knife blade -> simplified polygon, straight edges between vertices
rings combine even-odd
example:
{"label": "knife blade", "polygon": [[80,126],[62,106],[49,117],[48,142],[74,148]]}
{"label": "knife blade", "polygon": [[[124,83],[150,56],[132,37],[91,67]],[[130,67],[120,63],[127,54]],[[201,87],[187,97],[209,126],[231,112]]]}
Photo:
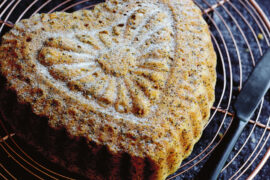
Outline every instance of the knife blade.
{"label": "knife blade", "polygon": [[195,178],[199,180],[205,179],[216,180],[234,146],[246,125],[247,125],[249,121],[264,95],[266,94],[270,86],[270,49],[268,49],[254,69],[244,86],[240,92],[234,104],[235,116],[230,127],[229,128],[227,133],[225,134],[220,143],[214,150],[208,160]]}
{"label": "knife blade", "polygon": [[259,63],[255,68],[251,75],[238,96],[234,105],[234,108],[236,112],[238,117],[243,120],[247,121],[250,119],[261,100],[262,98],[266,93],[270,86],[270,48],[265,54]]}

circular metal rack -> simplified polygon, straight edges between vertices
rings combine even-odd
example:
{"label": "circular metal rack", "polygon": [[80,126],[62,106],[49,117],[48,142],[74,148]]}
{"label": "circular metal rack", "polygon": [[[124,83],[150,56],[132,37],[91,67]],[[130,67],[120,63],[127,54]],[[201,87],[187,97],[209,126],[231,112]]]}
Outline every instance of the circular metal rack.
{"label": "circular metal rack", "polygon": [[[203,15],[210,27],[212,38],[218,58],[217,73],[216,100],[212,110],[212,114],[201,139],[196,145],[193,152],[189,158],[184,161],[179,169],[175,174],[171,175],[168,179],[185,179],[192,178],[199,170],[209,155],[218,144],[229,127],[234,117],[232,105],[245,80],[267,48],[270,47],[270,24],[265,14],[255,0],[196,0],[195,3],[202,9]],[[224,168],[220,177],[223,179],[239,179],[254,178],[263,167],[270,156],[270,119],[269,115],[270,109],[270,99],[268,94],[262,101],[254,116],[240,137],[241,141],[238,142],[230,156],[229,160]],[[0,178],[7,179],[14,179],[24,177],[27,179],[77,179],[82,177],[69,172],[45,159],[35,150],[17,137],[15,132],[11,130],[6,122],[3,114],[0,110]],[[92,8],[99,0],[64,0],[60,1],[44,0],[2,0],[0,3],[0,34],[1,36],[11,28],[17,22],[23,18],[27,18],[36,13],[50,13],[56,11],[66,11],[71,12],[75,10]]]}

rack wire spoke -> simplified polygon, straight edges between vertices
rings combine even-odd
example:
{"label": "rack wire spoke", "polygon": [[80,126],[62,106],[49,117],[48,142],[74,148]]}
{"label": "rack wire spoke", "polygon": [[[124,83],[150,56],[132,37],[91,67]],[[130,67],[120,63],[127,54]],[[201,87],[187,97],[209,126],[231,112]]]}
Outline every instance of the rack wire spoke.
{"label": "rack wire spoke", "polygon": [[[0,170],[2,168],[5,172],[6,173],[13,179],[16,180],[18,178],[16,178],[12,175],[13,174],[9,172],[11,171],[7,170],[0,162]],[[3,175],[2,177],[4,177]]]}

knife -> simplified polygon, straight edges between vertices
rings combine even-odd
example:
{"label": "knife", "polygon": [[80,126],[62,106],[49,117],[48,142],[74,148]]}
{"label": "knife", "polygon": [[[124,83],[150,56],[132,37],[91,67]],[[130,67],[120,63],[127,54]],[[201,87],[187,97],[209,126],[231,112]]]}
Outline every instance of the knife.
{"label": "knife", "polygon": [[270,49],[268,49],[254,69],[243,88],[240,92],[234,104],[235,116],[231,125],[218,146],[214,150],[208,160],[195,178],[197,180],[216,180],[236,142],[256,109],[264,95],[266,94],[270,86]]}

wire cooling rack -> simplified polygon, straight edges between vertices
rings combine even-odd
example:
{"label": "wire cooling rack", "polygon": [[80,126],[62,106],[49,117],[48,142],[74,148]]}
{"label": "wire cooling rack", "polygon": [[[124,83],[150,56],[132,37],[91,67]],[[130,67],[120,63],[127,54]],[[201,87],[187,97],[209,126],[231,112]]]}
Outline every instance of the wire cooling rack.
{"label": "wire cooling rack", "polygon": [[[211,34],[212,38],[218,58],[217,74],[216,99],[210,120],[206,127],[202,138],[196,145],[192,154],[189,158],[184,161],[179,169],[175,174],[171,175],[168,179],[184,179],[193,178],[209,155],[222,139],[234,117],[232,105],[244,82],[266,49],[270,45],[269,41],[270,37],[270,24],[266,16],[255,0],[224,0],[220,1],[212,0],[195,0],[196,4],[202,9],[204,17],[207,21],[211,30]],[[270,98],[268,93],[262,102],[248,126],[242,134],[220,176],[221,179],[239,179],[254,178],[264,166],[270,155],[270,119],[269,115],[270,109]],[[9,128],[9,125],[4,121],[5,117],[0,109],[0,178],[7,179],[14,179],[18,178],[31,179],[81,179],[82,177],[69,172],[45,159],[34,148],[29,146],[17,137],[15,132]],[[50,13],[56,11],[66,11],[71,12],[75,10],[92,8],[98,1],[84,0],[77,1],[71,0],[54,1],[50,0],[1,0],[0,5],[0,34],[1,36],[15,25],[14,24],[23,18],[27,18],[34,14],[43,12]],[[262,179],[270,179],[269,176]]]}

